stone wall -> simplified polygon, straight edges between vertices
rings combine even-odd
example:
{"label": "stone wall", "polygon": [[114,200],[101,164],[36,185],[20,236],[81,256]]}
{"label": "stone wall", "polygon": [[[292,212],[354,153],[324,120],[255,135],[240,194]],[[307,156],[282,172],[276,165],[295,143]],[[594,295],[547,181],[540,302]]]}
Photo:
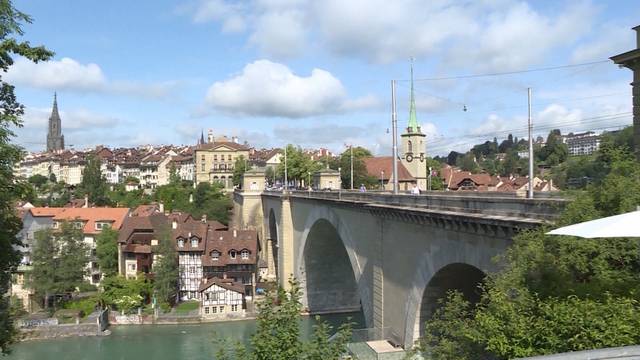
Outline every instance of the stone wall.
{"label": "stone wall", "polygon": [[22,340],[48,339],[68,337],[89,336],[96,336],[107,335],[109,332],[101,332],[97,324],[64,324],[60,325],[41,326],[29,328],[21,328],[20,331]]}

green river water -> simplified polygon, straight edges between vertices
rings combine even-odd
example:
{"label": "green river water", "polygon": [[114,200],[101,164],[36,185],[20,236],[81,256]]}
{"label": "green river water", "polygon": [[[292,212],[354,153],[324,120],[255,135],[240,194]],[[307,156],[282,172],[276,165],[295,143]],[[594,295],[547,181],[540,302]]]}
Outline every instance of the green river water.
{"label": "green river water", "polygon": [[[248,341],[255,330],[255,322],[251,320],[241,321],[225,322],[191,325],[168,325],[116,326],[111,327],[112,334],[104,337],[87,337],[67,338],[51,340],[39,340],[20,343],[13,346],[13,353],[3,359],[12,360],[82,360],[86,359],[97,360],[107,359],[114,360],[134,359],[139,360],[197,360],[214,360],[215,346],[213,341],[215,337],[229,338],[237,340]],[[361,312],[353,314],[341,314],[325,315],[321,317],[332,325],[340,324],[350,317],[356,324],[353,328],[361,328],[365,326]],[[303,335],[308,336],[315,321],[312,317],[302,317]]]}

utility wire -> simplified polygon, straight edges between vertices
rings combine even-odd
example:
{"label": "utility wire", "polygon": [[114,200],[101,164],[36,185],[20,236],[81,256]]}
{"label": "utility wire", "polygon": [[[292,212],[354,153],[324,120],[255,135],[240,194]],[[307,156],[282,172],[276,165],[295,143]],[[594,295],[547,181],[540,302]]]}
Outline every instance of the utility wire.
{"label": "utility wire", "polygon": [[[539,72],[556,70],[568,68],[572,68],[586,66],[608,62],[611,60],[600,60],[591,62],[575,64],[571,64],[556,66],[521,70],[501,72],[474,74],[451,76],[438,77],[428,78],[418,78],[413,80],[416,81],[423,82],[428,81],[436,81],[447,80],[464,79],[486,77],[490,77],[510,75],[525,73]],[[401,79],[396,81],[404,82],[410,81],[410,79]]]}

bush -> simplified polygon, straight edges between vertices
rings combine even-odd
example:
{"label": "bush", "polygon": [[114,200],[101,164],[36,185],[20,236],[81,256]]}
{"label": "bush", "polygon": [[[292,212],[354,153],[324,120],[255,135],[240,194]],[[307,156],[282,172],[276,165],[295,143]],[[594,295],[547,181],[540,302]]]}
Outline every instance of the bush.
{"label": "bush", "polygon": [[181,314],[185,314],[194,311],[198,309],[200,304],[198,301],[186,301],[188,302],[183,302],[177,305],[176,310],[177,313]]}
{"label": "bush", "polygon": [[98,288],[94,285],[87,282],[82,282],[78,287],[79,292],[94,292],[98,290]]}
{"label": "bush", "polygon": [[96,308],[98,301],[95,297],[88,298],[70,301],[64,304],[63,308],[70,310],[75,310],[79,311],[81,317],[85,317],[92,313]]}

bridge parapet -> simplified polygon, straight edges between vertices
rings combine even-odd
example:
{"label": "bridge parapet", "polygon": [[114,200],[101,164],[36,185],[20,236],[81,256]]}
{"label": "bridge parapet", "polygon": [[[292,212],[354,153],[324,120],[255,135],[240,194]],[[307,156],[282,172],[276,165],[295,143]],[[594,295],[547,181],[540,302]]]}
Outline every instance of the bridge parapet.
{"label": "bridge parapet", "polygon": [[[347,191],[336,192],[304,191],[289,191],[288,196],[356,203],[363,205],[368,204],[384,205],[409,209],[426,209],[430,210],[456,213],[531,219],[541,223],[554,221],[567,203],[566,199],[551,197],[535,199],[530,199],[513,196],[501,196],[472,193],[456,194],[440,192],[432,192],[422,195],[414,195],[404,194],[394,195],[389,193],[375,192],[366,193]],[[263,195],[282,196],[283,192],[271,191],[265,191]]]}

